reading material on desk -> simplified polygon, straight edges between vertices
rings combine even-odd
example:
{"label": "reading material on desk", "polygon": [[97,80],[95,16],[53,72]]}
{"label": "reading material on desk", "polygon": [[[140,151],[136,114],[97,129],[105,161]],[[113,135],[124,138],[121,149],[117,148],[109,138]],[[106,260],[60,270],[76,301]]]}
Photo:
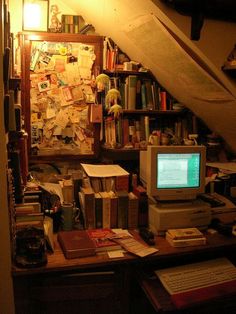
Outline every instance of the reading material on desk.
{"label": "reading material on desk", "polygon": [[166,235],[166,239],[172,246],[177,247],[182,247],[191,246],[202,245],[206,244],[206,238],[201,231],[197,228],[192,227],[194,228],[189,228],[171,229],[167,230]]}
{"label": "reading material on desk", "polygon": [[57,237],[63,252],[66,258],[69,259],[88,256],[96,255],[95,246],[93,242],[89,237],[86,231],[84,230],[73,230],[71,231],[59,231]]}
{"label": "reading material on desk", "polygon": [[156,274],[165,288],[169,293],[173,302],[177,308],[182,308],[205,301],[225,295],[236,293],[236,267],[226,258],[217,258],[217,259],[179,266],[155,271]]}
{"label": "reading material on desk", "polygon": [[96,252],[102,252],[107,251],[118,250],[122,249],[121,245],[111,240],[110,238],[115,235],[115,232],[111,231],[113,230],[109,228],[101,228],[97,229],[88,229],[87,232],[90,238],[91,238],[94,243],[96,250]]}
{"label": "reading material on desk", "polygon": [[82,163],[81,165],[89,177],[108,177],[125,176],[129,175],[129,173],[121,167],[118,165],[110,164],[112,165],[100,165],[88,164],[84,164]]}
{"label": "reading material on desk", "polygon": [[115,241],[121,245],[124,249],[131,253],[136,255],[140,257],[144,257],[155,253],[158,252],[158,249],[145,245],[140,242],[132,237],[126,237],[124,238],[116,239]]}

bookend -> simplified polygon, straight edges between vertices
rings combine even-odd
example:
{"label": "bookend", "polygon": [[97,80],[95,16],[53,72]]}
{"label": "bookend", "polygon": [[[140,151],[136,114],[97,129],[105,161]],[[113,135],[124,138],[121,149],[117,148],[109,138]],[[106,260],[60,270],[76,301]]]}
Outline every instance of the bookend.
{"label": "bookend", "polygon": [[15,263],[18,267],[27,268],[37,267],[45,265],[47,262],[46,247],[45,243],[44,230],[38,227],[26,227],[16,232],[16,246]]}

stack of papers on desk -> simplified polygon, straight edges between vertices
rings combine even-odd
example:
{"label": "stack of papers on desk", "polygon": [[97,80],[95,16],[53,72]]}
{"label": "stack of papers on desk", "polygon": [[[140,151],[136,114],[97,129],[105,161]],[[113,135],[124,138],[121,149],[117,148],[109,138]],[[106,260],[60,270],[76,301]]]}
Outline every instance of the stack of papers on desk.
{"label": "stack of papers on desk", "polygon": [[217,259],[179,266],[155,271],[156,274],[165,288],[169,293],[173,302],[177,308],[184,308],[188,306],[211,300],[216,298],[223,297],[227,295],[236,294],[236,268],[227,258],[217,258]]}

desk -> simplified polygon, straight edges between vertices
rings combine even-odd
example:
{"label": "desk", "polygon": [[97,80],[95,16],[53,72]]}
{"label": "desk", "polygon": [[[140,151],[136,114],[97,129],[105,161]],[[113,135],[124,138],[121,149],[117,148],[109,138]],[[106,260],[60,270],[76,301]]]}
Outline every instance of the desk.
{"label": "desk", "polygon": [[[175,264],[221,256],[230,256],[235,259],[236,245],[236,238],[227,238],[223,235],[215,234],[213,235],[207,235],[207,244],[203,246],[180,248],[171,247],[167,241],[161,237],[156,237],[156,247],[160,250],[153,255],[143,258],[138,258],[126,252],[125,258],[109,259],[106,253],[104,253],[94,256],[69,260],[65,258],[55,237],[55,253],[48,256],[48,262],[46,266],[33,269],[20,269],[13,266],[12,273],[13,277],[16,309],[16,314],[21,313],[39,313],[44,314],[51,313],[80,313],[85,314],[90,313],[105,313],[109,314],[118,313],[127,313],[138,314],[130,311],[130,302],[136,302],[136,300],[130,291],[130,283],[137,279],[137,283],[142,283],[136,275],[140,269],[145,270],[150,270],[154,268],[173,266]],[[135,233],[135,237],[140,237]]]}

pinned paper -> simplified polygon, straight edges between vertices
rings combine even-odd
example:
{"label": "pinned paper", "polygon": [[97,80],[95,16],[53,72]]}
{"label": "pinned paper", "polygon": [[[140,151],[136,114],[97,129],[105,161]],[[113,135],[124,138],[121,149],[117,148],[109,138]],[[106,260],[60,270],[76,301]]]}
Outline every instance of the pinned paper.
{"label": "pinned paper", "polygon": [[91,104],[90,109],[90,122],[93,123],[101,123],[102,121],[102,105],[100,104]]}

